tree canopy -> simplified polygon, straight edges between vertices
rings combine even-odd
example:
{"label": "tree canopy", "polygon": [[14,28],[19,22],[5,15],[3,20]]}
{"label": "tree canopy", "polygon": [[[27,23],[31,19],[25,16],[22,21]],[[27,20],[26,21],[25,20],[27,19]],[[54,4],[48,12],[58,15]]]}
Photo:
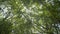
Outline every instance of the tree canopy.
{"label": "tree canopy", "polygon": [[60,0],[0,0],[0,34],[60,34]]}

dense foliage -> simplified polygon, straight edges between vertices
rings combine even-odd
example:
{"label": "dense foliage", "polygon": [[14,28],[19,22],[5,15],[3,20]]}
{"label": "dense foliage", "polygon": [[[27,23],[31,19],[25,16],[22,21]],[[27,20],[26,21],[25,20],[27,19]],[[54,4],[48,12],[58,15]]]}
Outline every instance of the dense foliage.
{"label": "dense foliage", "polygon": [[60,0],[0,0],[0,34],[60,34]]}

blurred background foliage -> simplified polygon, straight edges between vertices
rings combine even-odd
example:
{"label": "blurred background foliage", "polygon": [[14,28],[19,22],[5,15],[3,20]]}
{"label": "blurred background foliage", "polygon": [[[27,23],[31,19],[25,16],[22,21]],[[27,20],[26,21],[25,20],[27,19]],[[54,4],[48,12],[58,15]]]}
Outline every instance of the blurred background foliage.
{"label": "blurred background foliage", "polygon": [[60,34],[60,0],[0,0],[0,34]]}

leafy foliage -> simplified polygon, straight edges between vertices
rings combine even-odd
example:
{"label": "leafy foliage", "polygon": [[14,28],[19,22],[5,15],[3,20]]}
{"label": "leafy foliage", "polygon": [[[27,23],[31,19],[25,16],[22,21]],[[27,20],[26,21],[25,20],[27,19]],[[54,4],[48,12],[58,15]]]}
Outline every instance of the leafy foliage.
{"label": "leafy foliage", "polygon": [[[7,32],[7,31],[9,32],[8,30],[9,28],[12,30],[10,34],[60,34],[60,12],[59,11],[60,11],[60,0],[1,0],[0,3],[2,2],[5,5],[4,2],[6,2],[6,6],[10,7],[11,9],[10,10],[8,9],[7,14],[6,14],[7,16],[5,18],[1,18],[1,19],[4,19],[4,20],[2,20],[2,22],[0,21],[1,23],[4,23],[3,26],[1,26],[2,30],[0,30],[0,32],[2,32],[2,30],[4,30],[3,27],[7,27],[5,32]],[[12,25],[11,24],[8,24],[8,23],[12,23]],[[8,6],[8,5],[11,5],[11,6]],[[10,26],[7,26],[7,25],[10,25]],[[12,28],[10,28],[11,26]],[[5,24],[6,21],[6,24]],[[5,1],[3,2],[3,1]],[[7,22],[9,22],[7,23]],[[5,16],[5,15],[4,15]],[[5,21],[4,20],[5,20]],[[3,21],[4,21],[4,22]],[[4,26],[5,25],[5,26]],[[8,29],[7,28],[8,28]],[[6,34],[6,33],[5,34]]]}

